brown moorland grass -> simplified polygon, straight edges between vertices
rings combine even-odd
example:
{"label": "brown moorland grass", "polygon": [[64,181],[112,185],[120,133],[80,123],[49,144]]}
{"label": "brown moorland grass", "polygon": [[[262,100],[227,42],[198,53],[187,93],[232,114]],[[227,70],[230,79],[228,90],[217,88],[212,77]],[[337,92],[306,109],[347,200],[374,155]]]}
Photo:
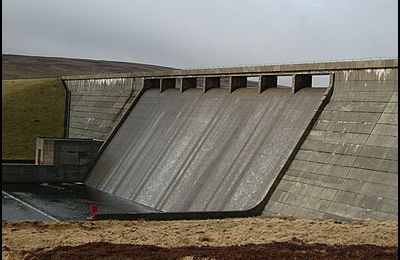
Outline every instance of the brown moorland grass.
{"label": "brown moorland grass", "polygon": [[162,66],[139,63],[123,62],[99,60],[84,59],[53,57],[31,56],[24,55],[2,54],[2,79],[21,79],[44,78],[57,78],[61,76],[76,75],[82,75],[108,73],[142,72],[146,71],[169,70],[173,68]]}
{"label": "brown moorland grass", "polygon": [[6,80],[2,80],[2,144],[3,146],[2,159],[22,159],[33,160],[35,156],[36,137],[62,137],[63,131],[65,91],[58,79],[49,78],[47,79]]}
{"label": "brown moorland grass", "polygon": [[28,252],[39,250],[49,250],[59,246],[76,246],[91,242],[106,242],[118,244],[154,245],[164,247],[195,246],[225,246],[251,244],[262,244],[276,242],[285,242],[318,243],[334,245],[368,244],[382,246],[397,246],[398,240],[398,223],[394,221],[379,222],[375,221],[351,222],[343,222],[328,220],[320,220],[285,218],[240,218],[236,219],[176,221],[107,221],[85,222],[60,222],[56,223],[44,222],[2,222],[2,254],[4,259],[19,259]]}

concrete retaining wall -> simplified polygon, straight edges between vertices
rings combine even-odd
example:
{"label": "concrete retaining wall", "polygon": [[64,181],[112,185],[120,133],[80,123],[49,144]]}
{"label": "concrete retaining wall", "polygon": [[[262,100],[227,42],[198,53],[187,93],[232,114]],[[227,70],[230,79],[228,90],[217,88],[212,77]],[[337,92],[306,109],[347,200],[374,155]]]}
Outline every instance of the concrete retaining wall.
{"label": "concrete retaining wall", "polygon": [[398,214],[398,101],[398,90],[397,69],[368,69],[364,70],[348,70],[335,73],[335,82],[333,95],[330,102],[325,108],[272,196],[264,211],[264,215],[289,215],[298,217],[373,220],[397,220]]}
{"label": "concrete retaining wall", "polygon": [[44,166],[23,164],[2,164],[2,183],[12,183],[20,182],[31,183],[37,183],[72,182],[83,182],[89,168],[89,165],[75,166],[56,166],[48,165]]}
{"label": "concrete retaining wall", "polygon": [[36,141],[36,165],[83,165],[89,163],[93,161],[99,149],[102,144],[102,142],[89,139],[75,139],[46,138],[42,138],[38,137]]}

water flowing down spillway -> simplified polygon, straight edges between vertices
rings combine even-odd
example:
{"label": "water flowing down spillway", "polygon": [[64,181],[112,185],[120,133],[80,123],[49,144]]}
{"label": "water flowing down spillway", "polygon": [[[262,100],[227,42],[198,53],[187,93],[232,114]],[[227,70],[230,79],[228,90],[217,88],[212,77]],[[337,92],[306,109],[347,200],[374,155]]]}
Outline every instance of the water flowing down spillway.
{"label": "water flowing down spillway", "polygon": [[256,206],[263,200],[305,130],[321,104],[326,89],[305,88],[293,94],[290,88],[270,88],[259,94],[256,89],[242,88],[230,93],[225,88],[215,88],[204,93],[199,89],[192,88],[180,93],[178,89],[168,89],[161,93],[158,89],[148,89],[141,97],[105,149],[87,177],[85,183],[90,186],[144,205],[167,212],[247,210]]}

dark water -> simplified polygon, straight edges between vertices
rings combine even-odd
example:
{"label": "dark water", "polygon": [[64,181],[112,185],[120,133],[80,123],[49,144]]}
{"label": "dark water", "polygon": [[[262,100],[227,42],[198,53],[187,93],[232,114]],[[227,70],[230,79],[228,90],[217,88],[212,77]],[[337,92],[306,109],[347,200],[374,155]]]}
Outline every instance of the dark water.
{"label": "dark water", "polygon": [[17,201],[6,195],[2,194],[2,220],[17,220],[15,221],[24,220],[32,220],[47,221],[51,221],[53,220],[27,206]]}
{"label": "dark water", "polygon": [[[53,220],[45,215],[46,214],[59,220],[84,220],[90,217],[90,213],[89,208],[91,204],[97,204],[97,213],[139,213],[154,212],[154,209],[117,197],[89,187],[83,184],[40,184],[8,183],[2,185],[2,190],[24,202],[22,203],[10,197],[3,193],[2,200],[2,220],[44,220],[49,221]],[[33,207],[26,206],[24,203],[28,204]]]}

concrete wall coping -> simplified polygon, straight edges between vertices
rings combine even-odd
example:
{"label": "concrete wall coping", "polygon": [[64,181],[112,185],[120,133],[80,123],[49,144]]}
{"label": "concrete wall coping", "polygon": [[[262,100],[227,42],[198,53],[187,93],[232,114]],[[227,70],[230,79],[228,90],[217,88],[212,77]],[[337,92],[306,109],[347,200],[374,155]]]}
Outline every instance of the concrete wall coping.
{"label": "concrete wall coping", "polygon": [[2,163],[2,182],[5,183],[59,183],[66,182],[70,183],[77,182],[83,182],[83,181],[87,174],[90,164],[82,165],[65,165],[61,166],[47,165],[41,165],[6,163]]}
{"label": "concrete wall coping", "polygon": [[58,141],[64,141],[68,142],[73,141],[90,142],[96,141],[98,142],[102,142],[99,140],[87,138],[61,138],[45,137],[37,137],[37,139],[47,140]]}
{"label": "concrete wall coping", "polygon": [[145,77],[149,78],[156,77],[182,77],[205,76],[215,76],[244,74],[257,75],[271,73],[291,73],[302,72],[317,73],[323,71],[328,72],[338,70],[346,70],[361,69],[398,68],[398,59],[380,59],[378,60],[341,61],[333,62],[307,63],[292,64],[270,65],[247,66],[239,67],[212,68],[200,69],[174,70],[148,72],[130,73],[95,74],[91,75],[64,76],[60,78],[64,80],[101,79],[120,78],[128,78]]}

